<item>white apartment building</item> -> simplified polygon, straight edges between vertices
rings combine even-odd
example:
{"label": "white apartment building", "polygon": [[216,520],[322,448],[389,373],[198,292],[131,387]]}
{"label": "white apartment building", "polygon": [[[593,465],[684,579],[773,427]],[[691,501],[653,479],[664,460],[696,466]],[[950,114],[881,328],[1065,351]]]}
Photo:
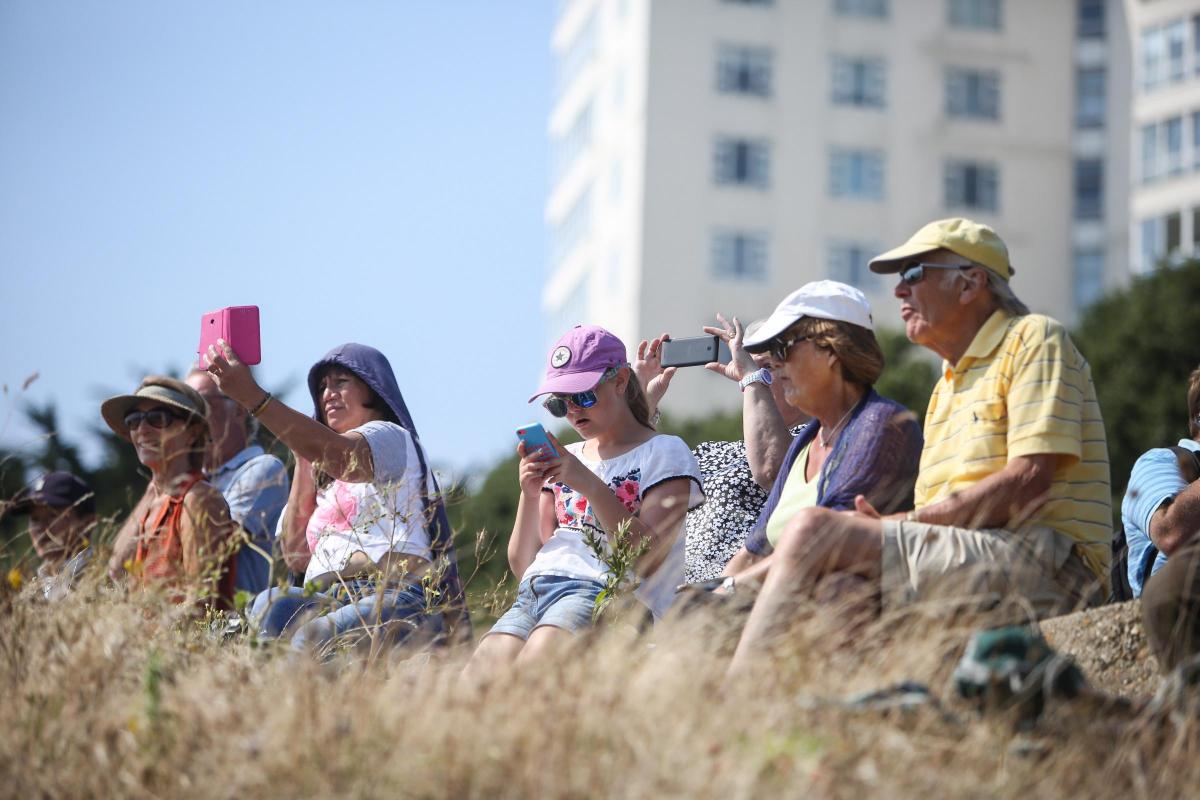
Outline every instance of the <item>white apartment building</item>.
{"label": "white apartment building", "polygon": [[[766,315],[782,297],[805,282],[829,276],[856,285],[870,295],[879,327],[900,327],[891,279],[867,270],[867,260],[937,217],[968,216],[994,225],[1009,244],[1016,270],[1014,288],[1031,307],[1070,321],[1079,306],[1127,274],[1128,49],[1120,0],[560,0],[551,44],[556,60],[556,89],[548,126],[553,161],[546,219],[550,233],[544,307],[550,340],[578,321],[606,325],[633,347],[639,339],[666,331],[676,337],[693,335],[719,311],[748,321]],[[721,378],[695,370],[682,370],[667,399],[666,409],[690,415],[738,405],[738,397]]]}
{"label": "white apartment building", "polygon": [[1135,140],[1130,198],[1131,238],[1136,243],[1135,270],[1146,271],[1163,259],[1200,253],[1200,3],[1195,0],[1125,0],[1134,63],[1132,121]]}

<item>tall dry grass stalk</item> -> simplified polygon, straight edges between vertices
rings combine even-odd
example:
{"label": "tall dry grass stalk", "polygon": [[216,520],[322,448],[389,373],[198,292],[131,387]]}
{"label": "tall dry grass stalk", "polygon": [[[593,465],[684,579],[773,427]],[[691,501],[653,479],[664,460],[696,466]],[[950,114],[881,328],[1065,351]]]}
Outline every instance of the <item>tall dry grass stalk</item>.
{"label": "tall dry grass stalk", "polygon": [[[467,650],[422,654],[398,651],[369,659],[352,652],[324,665],[294,657],[283,647],[260,648],[243,638],[221,640],[179,610],[145,595],[126,595],[93,579],[59,604],[40,603],[28,590],[0,598],[0,694],[7,702],[0,734],[1,794],[13,797],[267,797],[290,796],[462,798],[717,797],[1184,797],[1200,786],[1200,727],[1194,713],[1165,719],[1126,718],[1077,703],[1052,709],[1035,732],[1017,736],[1004,719],[981,719],[949,697],[948,676],[975,622],[920,608],[904,616],[844,627],[829,610],[808,608],[750,673],[728,681],[724,675],[734,627],[727,618],[697,614],[640,636],[624,625],[611,625],[577,642],[562,658],[515,671],[482,688],[468,688],[458,678]],[[927,682],[948,712],[854,710],[830,701],[904,679]]]}

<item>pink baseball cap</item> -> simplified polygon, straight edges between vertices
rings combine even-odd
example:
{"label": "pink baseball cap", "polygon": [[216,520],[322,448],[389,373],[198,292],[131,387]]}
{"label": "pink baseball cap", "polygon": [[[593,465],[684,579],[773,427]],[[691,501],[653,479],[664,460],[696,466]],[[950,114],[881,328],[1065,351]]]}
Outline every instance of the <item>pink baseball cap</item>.
{"label": "pink baseball cap", "polygon": [[627,365],[626,347],[615,335],[598,326],[586,326],[578,325],[560,338],[551,350],[545,378],[538,390],[528,401],[531,402],[540,396],[552,393],[570,394],[591,390],[596,386],[607,369]]}

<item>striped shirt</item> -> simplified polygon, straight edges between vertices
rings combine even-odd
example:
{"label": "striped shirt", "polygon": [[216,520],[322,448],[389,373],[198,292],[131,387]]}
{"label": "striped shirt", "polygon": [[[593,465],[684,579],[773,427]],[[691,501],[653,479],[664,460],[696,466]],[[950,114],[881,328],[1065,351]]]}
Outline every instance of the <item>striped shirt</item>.
{"label": "striped shirt", "polygon": [[[1153,548],[1149,532],[1153,516],[1160,507],[1171,501],[1189,485],[1181,473],[1178,458],[1170,448],[1155,448],[1143,454],[1134,465],[1122,504],[1122,519],[1128,547],[1128,580],[1135,597],[1140,597],[1143,590],[1143,577],[1151,553],[1156,555],[1151,575],[1166,563],[1167,556]],[[1178,446],[1200,452],[1200,444],[1192,439],[1179,440]]]}
{"label": "striped shirt", "polygon": [[1012,316],[998,310],[985,322],[956,366],[943,361],[943,375],[933,391],[925,422],[925,441],[915,492],[916,508],[933,504],[1002,470],[1013,457],[1041,454],[1060,454],[1047,501],[1033,512],[1023,525],[1045,525],[1075,540],[1081,557],[1107,587],[1111,550],[1112,527],[1109,465],[1105,433],[1088,365],[1060,323],[1043,315]]}

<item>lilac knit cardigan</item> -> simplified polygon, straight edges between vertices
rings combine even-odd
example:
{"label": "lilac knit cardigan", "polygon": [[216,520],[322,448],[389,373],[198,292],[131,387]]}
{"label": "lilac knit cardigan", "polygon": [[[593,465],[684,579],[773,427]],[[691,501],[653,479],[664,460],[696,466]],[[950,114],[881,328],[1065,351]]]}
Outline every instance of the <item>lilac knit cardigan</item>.
{"label": "lilac knit cardigan", "polygon": [[[856,407],[818,475],[818,506],[839,510],[852,509],[856,495],[863,494],[882,515],[913,507],[913,491],[923,444],[922,433],[913,412],[869,388]],[[767,522],[778,505],[791,468],[802,451],[817,435],[821,423],[814,419],[804,427],[793,440],[767,499],[754,526],[748,534],[745,545],[755,555],[767,555],[773,549],[767,538]]]}

